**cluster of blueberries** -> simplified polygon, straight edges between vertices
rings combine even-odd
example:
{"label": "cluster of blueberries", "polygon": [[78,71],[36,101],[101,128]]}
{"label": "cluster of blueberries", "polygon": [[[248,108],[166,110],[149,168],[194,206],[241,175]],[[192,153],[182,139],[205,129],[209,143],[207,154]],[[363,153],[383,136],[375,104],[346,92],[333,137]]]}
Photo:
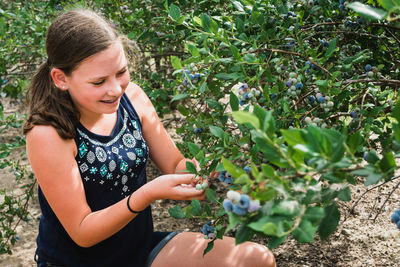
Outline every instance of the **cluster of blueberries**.
{"label": "cluster of blueberries", "polygon": [[[218,177],[219,181],[222,182],[229,184],[231,184],[233,183],[233,179],[231,174],[229,172],[225,171],[221,171]],[[245,166],[243,169],[245,172],[249,174],[251,171],[250,167],[249,166]]]}
{"label": "cluster of blueberries", "polygon": [[261,95],[261,90],[257,90],[256,88],[249,88],[248,84],[244,83],[239,86],[238,91],[239,104],[242,105],[244,105],[247,101],[251,100],[255,101],[254,100]]}
{"label": "cluster of blueberries", "polygon": [[210,221],[203,225],[201,232],[204,234],[204,238],[207,239],[214,239],[216,236],[216,231],[214,227],[212,225],[211,221]]}
{"label": "cluster of blueberries", "polygon": [[297,79],[297,74],[293,72],[290,72],[289,74],[289,78],[286,82],[286,86],[288,87],[288,91],[287,92],[289,96],[293,96],[294,97],[300,94],[304,86],[303,85],[300,79]]}
{"label": "cluster of blueberries", "polygon": [[371,66],[370,64],[366,64],[365,66],[366,76],[371,78],[372,77],[374,76],[374,73],[378,72],[378,70],[376,66]]}
{"label": "cluster of blueberries", "polygon": [[327,124],[321,119],[317,117],[314,117],[313,119],[310,117],[305,117],[304,120],[305,123],[312,126],[320,126],[322,128],[326,128],[327,126]]}
{"label": "cluster of blueberries", "polygon": [[391,216],[391,222],[395,224],[396,224],[397,228],[400,229],[400,209],[396,209],[392,215]]}
{"label": "cluster of blueberries", "polygon": [[291,17],[296,18],[297,16],[294,12],[290,11],[284,16],[284,18],[285,20]]}
{"label": "cluster of blueberries", "polygon": [[250,197],[246,194],[240,194],[240,193],[236,191],[231,190],[227,192],[227,197],[223,202],[223,206],[226,212],[232,212],[236,214],[241,216],[258,211],[261,208],[259,200],[250,200]]}
{"label": "cluster of blueberries", "polygon": [[233,182],[232,176],[229,172],[225,171],[221,171],[218,177],[219,181],[224,182],[228,184],[232,184]]}
{"label": "cluster of blueberries", "polygon": [[197,67],[196,70],[194,73],[192,73],[188,70],[185,70],[185,74],[183,75],[183,79],[182,84],[183,86],[187,86],[189,83],[186,77],[188,76],[192,84],[197,84],[200,79],[202,76],[202,74],[197,72]]}
{"label": "cluster of blueberries", "polygon": [[307,61],[305,62],[306,68],[305,72],[307,73],[307,74],[311,72],[311,70],[317,70],[319,69],[317,65],[314,64],[309,61]]}
{"label": "cluster of blueberries", "polygon": [[204,182],[196,184],[196,189],[200,191],[201,190],[206,190],[204,189],[208,188],[208,184],[205,180]]}

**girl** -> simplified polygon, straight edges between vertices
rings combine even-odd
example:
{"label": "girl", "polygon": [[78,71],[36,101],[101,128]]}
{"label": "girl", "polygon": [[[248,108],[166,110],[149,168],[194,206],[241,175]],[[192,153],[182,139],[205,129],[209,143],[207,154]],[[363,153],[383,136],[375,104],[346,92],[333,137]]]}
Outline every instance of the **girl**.
{"label": "girl", "polygon": [[[192,174],[176,174],[186,169],[186,161],[166,132],[151,102],[141,88],[130,81],[128,66],[125,50],[126,38],[118,33],[108,22],[91,10],[70,10],[58,17],[49,27],[46,40],[47,62],[42,64],[33,78],[29,89],[30,113],[24,126],[24,132],[27,137],[27,153],[39,185],[39,201],[42,210],[35,259],[40,266],[189,266],[275,266],[274,256],[266,247],[250,242],[235,246],[233,238],[227,237],[216,241],[214,249],[203,257],[202,253],[208,243],[200,233],[180,232],[165,233],[154,232],[150,204],[157,199],[170,199],[177,200],[204,199],[205,193],[194,188],[196,181]],[[164,175],[146,183],[145,167],[149,156]]]}

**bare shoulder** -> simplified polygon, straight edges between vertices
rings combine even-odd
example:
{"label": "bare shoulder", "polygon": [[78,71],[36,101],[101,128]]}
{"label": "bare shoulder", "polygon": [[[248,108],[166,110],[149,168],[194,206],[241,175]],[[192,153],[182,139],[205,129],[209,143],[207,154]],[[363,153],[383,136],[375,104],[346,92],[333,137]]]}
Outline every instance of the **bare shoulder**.
{"label": "bare shoulder", "polygon": [[125,92],[135,109],[139,116],[142,121],[146,119],[149,115],[152,115],[155,110],[153,105],[151,101],[147,95],[141,87],[136,84],[131,82]]}
{"label": "bare shoulder", "polygon": [[50,150],[58,151],[59,149],[63,151],[68,151],[72,154],[76,154],[76,147],[72,139],[66,140],[60,137],[57,131],[53,126],[45,125],[36,125],[27,133],[26,137],[26,141],[28,156],[36,151],[42,152],[46,150]]}

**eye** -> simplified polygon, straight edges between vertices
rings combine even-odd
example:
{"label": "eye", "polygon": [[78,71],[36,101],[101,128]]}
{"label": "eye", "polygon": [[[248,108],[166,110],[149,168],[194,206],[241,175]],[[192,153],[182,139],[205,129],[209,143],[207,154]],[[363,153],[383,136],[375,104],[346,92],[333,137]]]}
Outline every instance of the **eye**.
{"label": "eye", "polygon": [[124,74],[127,70],[128,69],[125,69],[123,70],[119,72],[118,71],[118,75],[120,75]]}
{"label": "eye", "polygon": [[92,82],[92,84],[98,86],[104,83],[104,80],[103,80],[96,82]]}

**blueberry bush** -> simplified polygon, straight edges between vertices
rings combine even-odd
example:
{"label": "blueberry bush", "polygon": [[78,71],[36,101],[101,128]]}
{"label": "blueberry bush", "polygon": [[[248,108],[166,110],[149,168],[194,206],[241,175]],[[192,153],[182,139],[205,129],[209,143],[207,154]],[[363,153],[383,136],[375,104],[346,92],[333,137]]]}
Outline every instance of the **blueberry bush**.
{"label": "blueberry bush", "polygon": [[[351,201],[351,187],[362,184],[370,188],[375,188],[399,178],[395,173],[400,145],[400,108],[398,92],[400,85],[400,45],[399,0],[370,0],[362,3],[331,0],[300,0],[296,1],[274,0],[113,1],[93,0],[85,4],[102,13],[120,28],[131,39],[133,64],[132,77],[147,91],[160,115],[180,113],[176,131],[184,140],[177,144],[187,157],[198,159],[200,170],[188,162],[187,169],[201,177],[198,190],[206,189],[207,201],[194,200],[187,206],[176,206],[168,211],[175,218],[196,218],[204,222],[203,228],[199,229],[210,242],[204,253],[212,249],[215,240],[230,232],[234,232],[237,244],[251,239],[256,235],[267,238],[270,249],[276,247],[290,237],[301,243],[314,241],[317,234],[324,241],[336,230],[343,213],[352,213],[359,200],[350,208],[342,204]],[[0,6],[0,29],[2,37],[0,51],[11,58],[0,59],[1,91],[2,97],[20,97],[24,92],[29,76],[25,73],[44,60],[43,43],[46,27],[53,17],[76,3],[60,1],[43,1],[26,4],[4,1]],[[15,218],[25,218],[15,197],[9,195],[8,210],[3,209],[0,216],[15,224]],[[9,153],[13,148],[24,144],[23,138],[18,138],[18,144],[2,143],[1,168],[17,169],[9,159]],[[2,252],[10,252],[9,241],[14,238],[11,224],[0,226]],[[13,125],[18,128],[17,115],[9,118],[2,117],[1,130]],[[206,179],[213,169],[219,172],[218,179]],[[397,210],[389,221],[399,222]],[[29,172],[21,170],[20,175],[33,178]],[[397,183],[384,202],[388,200],[400,183]],[[36,16],[39,10],[46,16]]]}

